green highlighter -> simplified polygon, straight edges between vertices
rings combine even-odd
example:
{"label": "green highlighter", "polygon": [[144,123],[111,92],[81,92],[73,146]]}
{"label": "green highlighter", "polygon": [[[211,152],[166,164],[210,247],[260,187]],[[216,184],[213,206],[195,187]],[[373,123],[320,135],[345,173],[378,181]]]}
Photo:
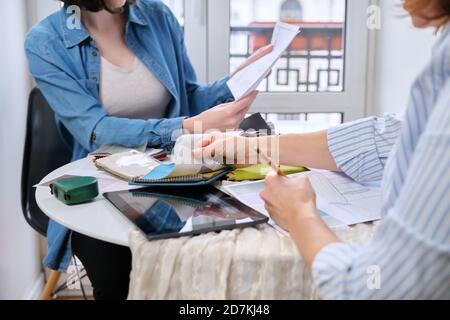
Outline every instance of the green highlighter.
{"label": "green highlighter", "polygon": [[57,180],[50,185],[51,192],[56,198],[62,202],[67,205],[74,205],[84,203],[92,200],[96,198],[99,194],[98,183],[95,177],[72,177],[70,178],[62,178]]}

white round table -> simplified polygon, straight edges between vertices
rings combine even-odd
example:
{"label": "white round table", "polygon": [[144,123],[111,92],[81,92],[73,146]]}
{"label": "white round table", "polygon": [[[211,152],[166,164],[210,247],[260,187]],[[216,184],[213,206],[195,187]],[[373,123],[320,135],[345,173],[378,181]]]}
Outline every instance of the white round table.
{"label": "white round table", "polygon": [[[51,219],[72,230],[90,237],[112,243],[124,246],[128,246],[128,236],[130,231],[134,229],[133,224],[128,220],[111,204],[100,194],[93,202],[72,206],[67,206],[55,198],[50,192],[50,188],[46,187],[38,187],[36,190],[36,201],[40,209]],[[74,170],[94,169],[95,167],[91,159],[86,158],[66,165],[54,171],[45,177],[42,181],[48,181],[56,178]]]}

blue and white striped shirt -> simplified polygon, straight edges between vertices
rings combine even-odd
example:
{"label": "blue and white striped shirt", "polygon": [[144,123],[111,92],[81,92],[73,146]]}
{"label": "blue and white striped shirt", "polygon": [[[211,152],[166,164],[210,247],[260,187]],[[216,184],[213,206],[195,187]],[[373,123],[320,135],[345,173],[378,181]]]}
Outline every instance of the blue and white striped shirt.
{"label": "blue and white striped shirt", "polygon": [[433,58],[413,84],[409,105],[402,120],[390,115],[382,118],[373,117],[346,124],[330,129],[328,133],[329,148],[339,167],[349,176],[361,183],[381,183],[383,194],[383,219],[378,226],[373,239],[366,245],[354,245],[339,243],[328,245],[319,252],[314,261],[312,271],[321,299],[450,299],[450,27],[447,27],[433,50]]}

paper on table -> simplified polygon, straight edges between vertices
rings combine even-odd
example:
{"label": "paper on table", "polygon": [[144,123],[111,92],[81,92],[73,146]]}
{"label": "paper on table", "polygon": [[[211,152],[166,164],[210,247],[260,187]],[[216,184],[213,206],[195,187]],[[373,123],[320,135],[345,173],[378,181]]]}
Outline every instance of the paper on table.
{"label": "paper on table", "polygon": [[[264,206],[264,201],[260,198],[259,193],[263,190],[264,186],[264,181],[258,181],[256,182],[252,182],[233,185],[225,186],[225,190],[226,190],[240,201],[259,212],[269,217],[269,215]],[[328,226],[333,227],[337,227],[347,225],[342,221],[341,221],[332,216],[329,212],[324,211],[323,208],[319,208],[319,213]],[[276,225],[274,221],[270,221],[271,225]],[[276,226],[279,231],[281,229],[277,226]]]}
{"label": "paper on table", "polygon": [[381,205],[382,201],[380,189],[361,185],[348,177],[342,173],[333,172],[321,170],[313,170],[305,174],[309,176],[310,181],[317,193],[317,204],[323,211],[332,213],[333,217],[342,221],[349,225],[377,220],[381,219]]}
{"label": "paper on table", "polygon": [[273,51],[237,73],[227,82],[227,84],[235,99],[238,100],[246,96],[257,89],[260,84],[265,78],[281,56],[300,31],[298,26],[291,25],[286,23],[278,22],[275,27],[272,38]]}
{"label": "paper on table", "polygon": [[62,179],[67,179],[77,177],[77,175],[64,174],[56,178],[48,180],[44,180],[42,181],[38,184],[33,185],[34,188],[44,187],[48,187],[57,180]]}
{"label": "paper on table", "polygon": [[[317,195],[317,206],[322,219],[331,227],[337,227],[371,221],[380,219],[381,203],[381,192],[376,189],[363,186],[359,184],[342,174],[325,171],[314,171],[299,174],[304,174],[308,175],[315,190]],[[258,196],[265,186],[263,181],[252,182],[232,184],[224,186],[225,191],[235,197],[240,201],[263,214],[268,215],[268,213],[264,207],[264,201]],[[271,225],[276,225],[272,220]],[[291,176],[298,176],[297,173]]]}

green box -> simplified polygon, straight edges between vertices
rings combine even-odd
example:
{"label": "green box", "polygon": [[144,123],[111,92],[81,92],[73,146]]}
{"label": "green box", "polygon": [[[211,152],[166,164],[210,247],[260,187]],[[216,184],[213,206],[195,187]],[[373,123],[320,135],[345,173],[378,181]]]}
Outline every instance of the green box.
{"label": "green box", "polygon": [[51,193],[59,200],[67,205],[73,205],[83,203],[90,201],[94,199],[98,196],[99,192],[98,187],[98,183],[95,177],[74,177],[70,178],[62,178],[56,181],[50,185]]}

